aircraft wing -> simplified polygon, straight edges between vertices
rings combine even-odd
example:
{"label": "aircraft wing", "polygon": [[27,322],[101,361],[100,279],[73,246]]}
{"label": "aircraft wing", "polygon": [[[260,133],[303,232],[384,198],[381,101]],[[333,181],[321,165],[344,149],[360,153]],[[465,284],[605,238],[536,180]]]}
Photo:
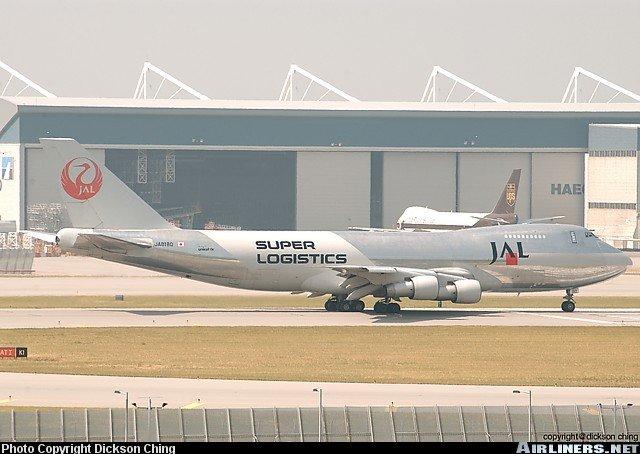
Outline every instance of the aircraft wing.
{"label": "aircraft wing", "polygon": [[153,244],[153,240],[150,238],[136,238],[122,239],[102,234],[86,233],[80,233],[78,238],[91,244],[97,248],[112,253],[126,254],[135,250],[152,248]]}
{"label": "aircraft wing", "polygon": [[420,269],[385,266],[363,266],[345,265],[340,267],[330,268],[338,272],[340,276],[346,278],[342,287],[350,291],[346,299],[359,299],[374,292],[378,288],[385,285],[402,282],[406,279],[416,276],[425,275],[436,276],[439,280],[448,281],[453,281],[464,279],[473,278],[472,272],[463,268],[446,268]]}
{"label": "aircraft wing", "polygon": [[487,224],[504,225],[513,224],[510,221],[499,217],[493,217],[487,216],[483,217],[475,216],[470,216],[473,218],[479,220],[486,221]]}
{"label": "aircraft wing", "polygon": [[360,231],[381,232],[396,232],[400,231],[399,229],[381,228],[365,227],[351,226],[347,228],[347,230],[352,231]]}
{"label": "aircraft wing", "polygon": [[553,222],[564,218],[566,216],[551,216],[553,217],[539,218],[535,218],[526,220],[521,223],[523,224],[544,223]]}
{"label": "aircraft wing", "polygon": [[340,273],[341,277],[347,277],[358,276],[368,280],[369,282],[376,283],[388,283],[387,281],[394,282],[394,276],[399,273],[398,268],[386,266],[354,266],[347,265],[340,267],[333,267],[332,269]]}

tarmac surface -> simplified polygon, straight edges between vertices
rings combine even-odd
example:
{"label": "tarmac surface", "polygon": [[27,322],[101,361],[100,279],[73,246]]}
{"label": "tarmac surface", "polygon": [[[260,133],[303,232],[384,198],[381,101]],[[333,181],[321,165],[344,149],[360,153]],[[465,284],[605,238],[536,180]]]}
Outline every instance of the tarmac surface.
{"label": "tarmac surface", "polygon": [[[112,296],[116,294],[135,295],[195,295],[205,296],[246,295],[283,295],[276,292],[261,292],[228,288],[159,273],[87,257],[44,257],[35,259],[34,263],[35,273],[29,276],[19,276],[7,275],[0,277],[1,296],[45,296],[100,295]],[[640,274],[634,272],[623,275],[602,283],[581,288],[578,296],[640,296]],[[563,297],[564,291],[526,295],[522,293],[521,297],[544,295]],[[633,255],[634,263],[640,261],[637,255]],[[508,297],[513,294],[502,294]]]}
{"label": "tarmac surface", "polygon": [[167,327],[190,326],[432,326],[440,325],[465,326],[477,325],[496,326],[640,326],[640,309],[591,309],[577,310],[572,313],[565,313],[558,309],[511,308],[507,309],[403,309],[402,314],[376,314],[370,310],[360,313],[329,313],[321,309],[167,309],[163,308],[153,309],[120,309],[107,308],[103,309],[0,309],[0,329],[80,327]]}
{"label": "tarmac surface", "polygon": [[91,407],[121,407],[124,403],[124,397],[113,393],[115,389],[129,391],[130,401],[146,407],[146,396],[153,396],[153,406],[166,402],[169,407],[206,408],[280,407],[317,406],[317,394],[311,391],[319,386],[323,391],[323,404],[327,406],[397,406],[410,405],[421,406],[442,405],[528,405],[527,395],[512,393],[514,389],[532,390],[533,405],[594,405],[600,402],[611,403],[613,396],[621,403],[637,403],[640,399],[640,388],[583,388],[551,387],[486,386],[407,384],[330,383],[308,382],[226,380],[124,377],[8,373],[0,373],[3,395],[0,395],[0,406]]}

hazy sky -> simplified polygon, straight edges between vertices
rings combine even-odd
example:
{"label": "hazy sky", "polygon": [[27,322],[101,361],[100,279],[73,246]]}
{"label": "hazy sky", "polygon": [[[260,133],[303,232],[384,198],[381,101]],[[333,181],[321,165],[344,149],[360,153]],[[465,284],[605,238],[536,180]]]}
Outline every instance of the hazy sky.
{"label": "hazy sky", "polygon": [[0,59],[20,70],[59,96],[106,97],[131,97],[143,62],[148,59],[213,98],[276,99],[290,63],[297,63],[362,100],[418,100],[430,69],[436,63],[504,98],[515,101],[559,101],[574,65],[582,66],[640,93],[640,0],[286,0],[0,0]]}

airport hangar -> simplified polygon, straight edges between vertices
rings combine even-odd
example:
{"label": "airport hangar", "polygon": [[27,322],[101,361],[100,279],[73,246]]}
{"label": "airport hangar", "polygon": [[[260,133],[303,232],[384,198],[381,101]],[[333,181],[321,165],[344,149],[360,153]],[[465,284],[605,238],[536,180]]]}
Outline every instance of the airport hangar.
{"label": "airport hangar", "polygon": [[3,159],[0,218],[16,221],[19,228],[55,231],[66,224],[64,211],[59,204],[60,170],[38,145],[40,137],[71,137],[97,152],[110,168],[158,211],[186,227],[210,228],[214,225],[250,229],[345,229],[351,226],[391,227],[407,205],[425,205],[438,210],[490,211],[512,168],[523,168],[517,207],[521,219],[563,215],[565,222],[589,226],[606,239],[638,237],[638,163],[640,104],[631,103],[590,104],[353,102],[97,99],[0,97],[0,153]]}

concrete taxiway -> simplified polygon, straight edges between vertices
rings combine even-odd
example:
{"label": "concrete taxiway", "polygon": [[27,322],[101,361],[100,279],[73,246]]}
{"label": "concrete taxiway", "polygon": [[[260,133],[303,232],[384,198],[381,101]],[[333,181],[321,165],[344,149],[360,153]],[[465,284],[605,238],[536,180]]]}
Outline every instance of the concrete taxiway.
{"label": "concrete taxiway", "polygon": [[[114,394],[115,389],[128,390],[131,401],[146,405],[146,396],[154,396],[154,405],[166,402],[169,407],[210,408],[275,407],[317,406],[317,394],[312,391],[316,387],[323,388],[323,403],[327,406],[363,406],[367,405],[384,406],[425,405],[527,405],[527,398],[511,393],[520,386],[472,386],[413,384],[335,383],[301,382],[157,378],[7,373],[0,373],[0,380],[4,396],[0,396],[0,406],[111,407],[123,406],[123,396]],[[525,387],[533,392],[534,405],[594,405],[600,402],[610,402],[613,395],[621,402],[638,402],[640,398],[640,388],[596,388],[540,387]]]}
{"label": "concrete taxiway", "polygon": [[433,326],[440,325],[463,326],[481,325],[488,326],[640,326],[640,309],[585,309],[566,314],[558,309],[503,308],[487,309],[458,308],[448,309],[404,309],[401,314],[376,314],[370,310],[360,313],[329,313],[321,309],[295,309],[287,310],[265,309],[152,309],[4,309],[0,310],[0,329],[79,327],[166,327],[189,326],[400,326]]}

